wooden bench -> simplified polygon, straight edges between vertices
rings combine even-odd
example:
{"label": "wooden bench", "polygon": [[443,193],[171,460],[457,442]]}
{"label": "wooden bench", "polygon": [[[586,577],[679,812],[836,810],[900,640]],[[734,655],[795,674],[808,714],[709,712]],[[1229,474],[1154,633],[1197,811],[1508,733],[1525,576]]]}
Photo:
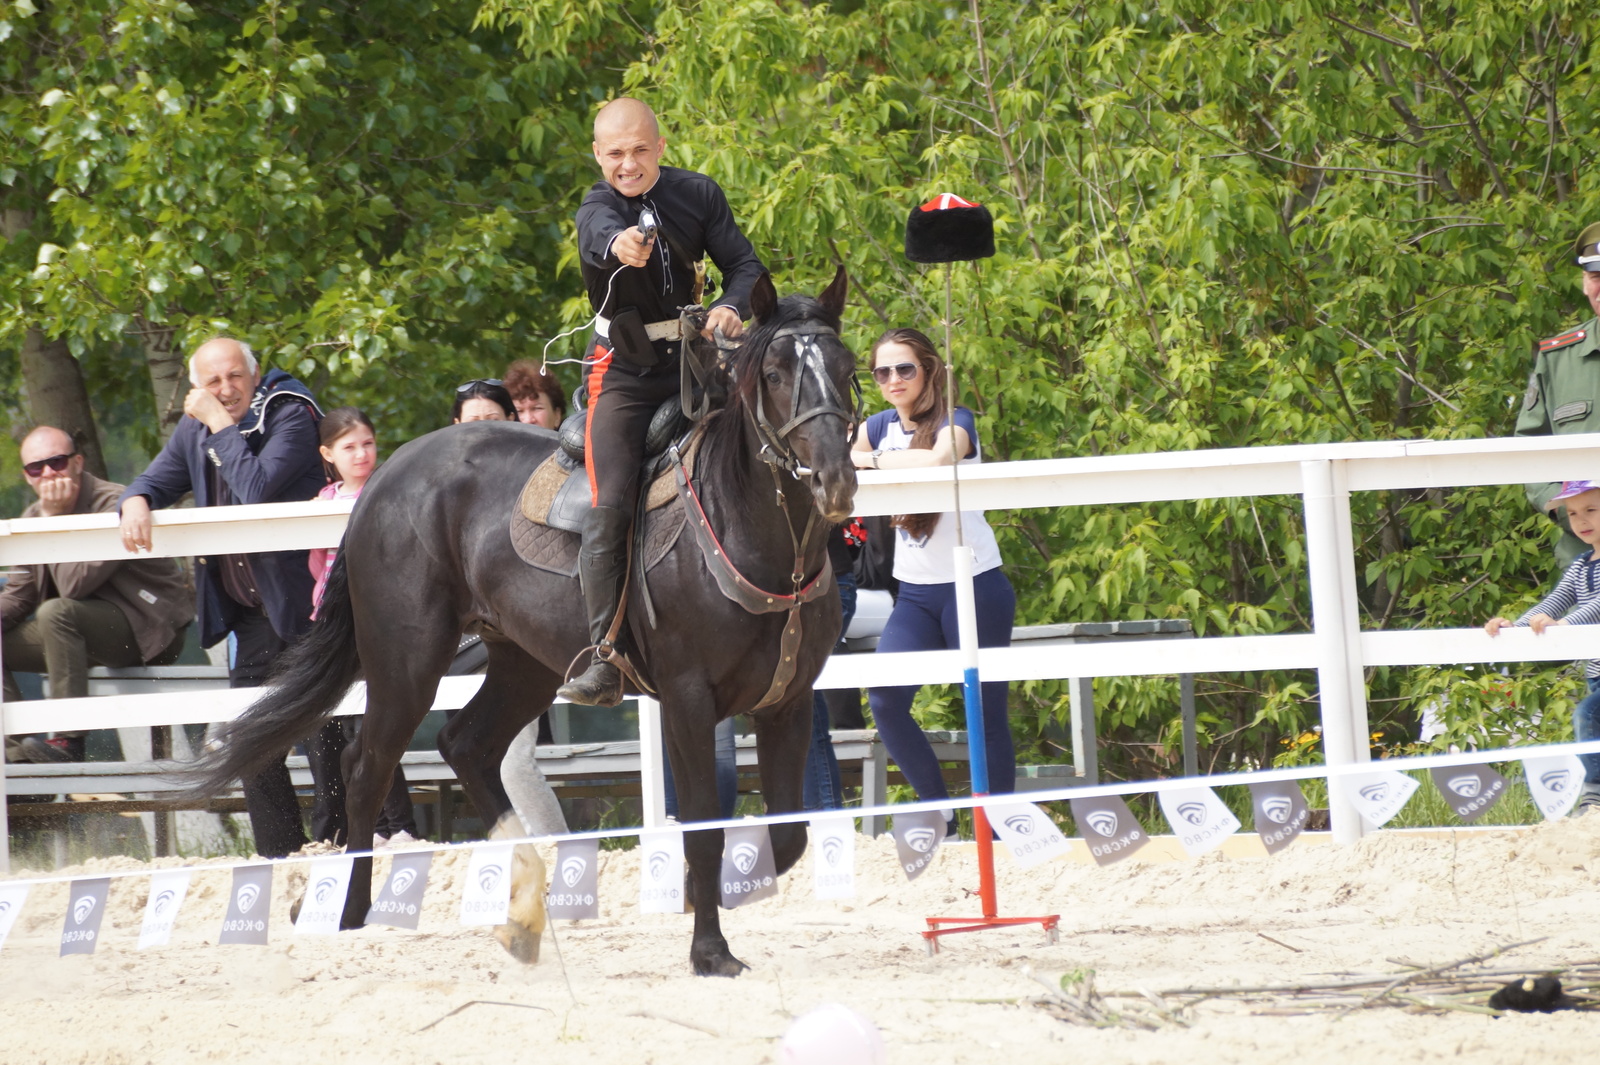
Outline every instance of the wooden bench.
{"label": "wooden bench", "polygon": [[[114,799],[17,803],[9,808],[12,817],[33,818],[73,813],[169,811],[172,794],[186,786],[166,777],[158,761],[171,756],[171,726],[151,727],[151,760],[33,765],[12,763],[5,768],[7,796],[120,796]],[[637,740],[582,744],[561,743],[537,748],[538,765],[552,785],[570,795],[639,795],[640,760]],[[1072,766],[1019,766],[1016,785],[1021,792],[1098,782],[1097,736],[1091,680],[1070,678]],[[225,667],[205,665],[90,669],[89,694],[104,695],[220,689],[229,686]],[[1145,621],[1087,622],[1017,627],[1012,643],[1070,644],[1111,640],[1155,640],[1193,638],[1192,625],[1182,618]],[[888,769],[888,755],[874,730],[834,730],[833,745],[847,784],[861,787],[863,806],[883,805],[889,784],[904,780]],[[406,779],[417,788],[413,801],[438,802],[441,831],[453,817],[455,774],[436,751],[407,751],[401,762]],[[1179,674],[1185,775],[1198,775],[1193,675]],[[926,733],[940,762],[960,764],[969,759],[964,731],[935,731]],[[752,777],[757,768],[754,736],[739,736],[736,747],[741,776]],[[237,791],[196,807],[223,813],[242,810],[242,800]],[[311,788],[310,775],[302,756],[287,760],[296,787]],[[170,853],[170,818],[156,817],[156,853]],[[867,652],[876,648],[876,636],[848,640],[849,652]],[[883,818],[865,818],[862,831],[874,836],[883,832]],[[568,739],[569,728],[557,727],[556,739]],[[957,770],[952,784],[966,780]],[[563,712],[557,726],[569,723]]]}
{"label": "wooden bench", "polygon": [[[146,761],[39,764],[11,764],[5,780],[7,796],[65,795],[67,801],[17,802],[10,806],[10,815],[17,818],[53,817],[71,813],[125,813],[169,810],[172,796],[187,785],[170,775],[170,764]],[[537,765],[559,794],[639,795],[640,747],[638,740],[537,747]],[[841,730],[833,733],[834,750],[849,783],[860,783],[863,806],[883,805],[889,784],[904,781],[889,769],[889,757],[875,730]],[[420,794],[413,797],[439,803],[440,830],[447,833],[453,814],[456,773],[436,751],[410,751],[402,757],[401,767],[409,785],[437,789],[437,796]],[[940,761],[958,763],[968,760],[964,732],[932,731],[927,734]],[[745,735],[736,740],[736,759],[742,776],[751,777],[758,768],[754,735]],[[193,808],[234,813],[243,808],[237,789],[206,803],[195,803]],[[313,786],[304,756],[287,758],[292,783],[303,790]],[[874,836],[884,831],[883,818],[867,818],[862,830]],[[76,795],[114,795],[118,798],[72,799]]]}
{"label": "wooden bench", "polygon": [[[1098,783],[1098,743],[1092,678],[1068,678],[1071,725],[1059,738],[1068,742],[1074,759],[1070,774],[1059,766],[1019,767],[1017,786],[1019,791]],[[1137,621],[1081,622],[1015,627],[1011,643],[1049,646],[1114,641],[1155,641],[1194,638],[1193,625],[1186,619],[1159,619]],[[1181,720],[1184,776],[1199,775],[1193,674],[1180,673],[1179,715]],[[864,653],[877,649],[877,635],[848,638],[845,642],[847,653]],[[880,615],[887,616],[887,609],[874,599],[874,607]],[[886,600],[887,593],[860,592]]]}

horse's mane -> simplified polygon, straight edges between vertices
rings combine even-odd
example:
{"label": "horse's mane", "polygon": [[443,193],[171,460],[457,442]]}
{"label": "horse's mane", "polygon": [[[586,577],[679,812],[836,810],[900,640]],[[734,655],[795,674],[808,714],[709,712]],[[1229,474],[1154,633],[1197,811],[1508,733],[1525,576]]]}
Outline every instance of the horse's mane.
{"label": "horse's mane", "polygon": [[745,335],[744,343],[730,355],[726,372],[728,376],[728,403],[707,417],[699,461],[704,483],[718,485],[738,497],[748,489],[746,452],[760,446],[754,438],[754,420],[762,359],[776,332],[788,324],[809,319],[821,320],[837,331],[841,328],[841,321],[810,296],[792,295],[779,300],[773,313],[753,326]]}

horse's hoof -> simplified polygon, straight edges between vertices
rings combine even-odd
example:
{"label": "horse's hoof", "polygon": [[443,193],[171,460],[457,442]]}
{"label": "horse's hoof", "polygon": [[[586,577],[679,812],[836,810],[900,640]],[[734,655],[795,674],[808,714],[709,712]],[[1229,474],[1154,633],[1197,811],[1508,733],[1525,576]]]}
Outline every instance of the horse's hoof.
{"label": "horse's hoof", "polygon": [[296,923],[304,902],[305,896],[303,891],[291,904],[289,914],[290,924]]}
{"label": "horse's hoof", "polygon": [[750,967],[725,950],[701,956],[691,951],[694,971],[697,976],[735,977]]}
{"label": "horse's hoof", "polygon": [[525,964],[535,964],[539,959],[541,940],[541,934],[514,922],[496,926],[494,933],[496,939],[514,959]]}

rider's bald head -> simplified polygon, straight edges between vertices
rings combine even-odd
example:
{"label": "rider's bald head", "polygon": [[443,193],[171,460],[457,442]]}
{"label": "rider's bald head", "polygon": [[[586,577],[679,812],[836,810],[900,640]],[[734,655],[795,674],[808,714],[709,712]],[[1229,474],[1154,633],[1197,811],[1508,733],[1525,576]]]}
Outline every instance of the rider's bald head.
{"label": "rider's bald head", "polygon": [[661,157],[667,143],[660,135],[656,117],[649,107],[637,99],[622,97],[607,103],[595,116],[593,152],[606,182],[625,197],[638,197],[653,187],[659,176]]}
{"label": "rider's bald head", "polygon": [[655,114],[649,106],[634,98],[620,97],[607,103],[596,114],[594,122],[594,137],[597,142],[604,140],[606,134],[643,127],[643,131],[652,140],[659,138],[659,127]]}

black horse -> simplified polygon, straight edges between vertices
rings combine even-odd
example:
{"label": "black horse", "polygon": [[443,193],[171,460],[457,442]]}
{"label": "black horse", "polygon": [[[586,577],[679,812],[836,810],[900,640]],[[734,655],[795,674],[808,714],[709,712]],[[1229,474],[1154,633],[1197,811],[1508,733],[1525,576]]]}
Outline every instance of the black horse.
{"label": "black horse", "polygon": [[[395,767],[428,709],[462,630],[483,631],[488,645],[487,675],[479,692],[440,732],[438,747],[488,825],[511,810],[495,771],[515,734],[548,707],[566,669],[589,641],[578,582],[528,566],[515,554],[508,523],[527,475],[557,447],[556,436],[514,424],[485,422],[444,429],[402,446],[369,482],[352,517],[312,632],[283,657],[274,684],[227,731],[226,742],[195,768],[196,792],[215,795],[317,729],[360,675],[368,682],[364,726],[345,756],[351,851],[371,850],[374,822]],[[849,451],[855,419],[854,357],[838,336],[848,283],[843,268],[820,297],[777,297],[768,277],[758,281],[752,296],[754,324],[726,370],[727,403],[706,418],[693,480],[707,525],[689,502],[688,526],[648,579],[657,622],[652,628],[637,583],[630,590],[626,617],[636,658],[656,693],[685,821],[717,819],[713,729],[725,717],[752,710],[765,803],[771,813],[799,810],[815,679],[839,633],[838,593],[826,573],[825,529],[849,515],[857,483]],[[730,953],[718,917],[722,830],[701,830],[684,838],[695,924],[690,958],[697,975],[735,975],[746,966]],[[358,858],[351,879],[342,925],[360,927],[371,903],[371,858]],[[770,830],[778,872],[791,868],[806,846],[805,826],[785,823]],[[750,585],[765,590],[766,613],[751,611]]]}

